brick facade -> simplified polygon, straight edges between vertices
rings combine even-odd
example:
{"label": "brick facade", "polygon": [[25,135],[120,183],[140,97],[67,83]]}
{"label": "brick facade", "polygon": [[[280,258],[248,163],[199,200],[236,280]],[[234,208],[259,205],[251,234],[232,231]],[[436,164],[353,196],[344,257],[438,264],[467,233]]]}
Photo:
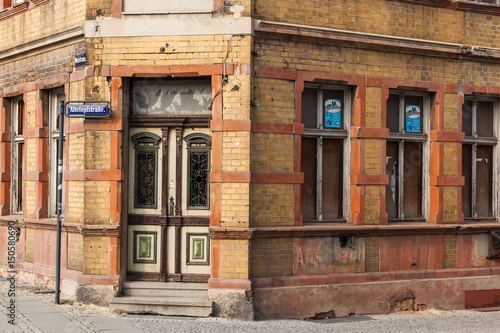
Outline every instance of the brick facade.
{"label": "brick facade", "polygon": [[[241,291],[252,305],[255,318],[306,318],[334,310],[336,316],[388,311],[403,279],[418,281],[407,286],[428,307],[463,308],[462,289],[479,290],[498,273],[499,261],[486,258],[487,234],[498,230],[498,177],[493,175],[492,217],[467,220],[463,217],[462,197],[466,179],[462,172],[462,106],[466,97],[498,101],[500,97],[500,41],[495,29],[500,21],[498,7],[461,1],[403,1],[375,0],[317,2],[306,0],[300,3],[280,0],[214,1],[213,14],[200,14],[200,22],[208,27],[204,33],[192,33],[186,26],[178,33],[143,32],[138,23],[136,36],[121,35],[129,19],[147,26],[147,20],[136,13],[122,14],[124,0],[78,1],[69,6],[62,0],[30,1],[26,8],[17,5],[0,13],[0,142],[0,219],[3,234],[11,220],[21,231],[19,270],[44,283],[53,280],[55,219],[51,212],[54,162],[50,157],[54,89],[60,89],[70,101],[110,101],[112,115],[104,120],[65,118],[62,278],[83,285],[102,284],[112,287],[129,278],[166,281],[208,281],[211,292],[228,289]],[[388,101],[393,94],[423,96],[422,115],[421,155],[407,157],[407,164],[420,163],[422,200],[421,216],[413,219],[394,218],[389,211],[392,182],[402,169],[387,170],[390,146],[406,138],[394,134]],[[139,80],[204,80],[212,85],[211,115],[174,115],[167,119],[133,115],[134,101],[131,86]],[[161,176],[156,188],[158,215],[137,212],[128,199],[135,186],[129,173],[133,160],[131,133],[135,129],[161,136]],[[182,166],[187,153],[182,139],[187,130],[211,133],[210,210],[193,212],[186,209]],[[326,173],[333,158],[325,147],[331,141],[342,142],[341,183],[336,189],[342,199],[339,217],[319,221],[324,200],[326,212],[331,186],[314,193],[316,219],[304,218],[301,208],[306,166],[302,163],[324,161]],[[325,89],[346,91],[343,112],[346,127],[336,132],[310,126],[305,90],[313,86],[321,95]],[[182,229],[204,227],[210,235],[210,274],[185,273],[180,265]],[[160,262],[157,271],[130,272],[131,233],[153,224],[160,232]],[[21,97],[24,102],[23,128],[22,193],[12,194],[14,167],[21,157],[13,155],[13,99]],[[328,300],[326,291],[344,287],[353,292],[349,299]],[[432,293],[440,288],[459,291],[443,305]],[[223,24],[236,25],[249,22],[246,33],[234,33]],[[370,300],[370,284],[382,281],[390,287],[375,285],[382,295]],[[305,151],[303,141],[315,137],[317,152]],[[479,277],[460,289],[455,279],[467,276]],[[11,206],[21,195],[23,214],[13,214]],[[75,56],[86,53],[87,65],[75,67]],[[168,254],[167,238],[176,239],[175,254]],[[488,142],[494,146],[493,158],[498,159],[498,143]],[[303,161],[301,156],[314,156],[318,161]],[[495,125],[500,110],[495,103]],[[0,266],[7,262],[0,251]],[[317,304],[308,296],[316,295]],[[500,288],[497,281],[490,288]]]}

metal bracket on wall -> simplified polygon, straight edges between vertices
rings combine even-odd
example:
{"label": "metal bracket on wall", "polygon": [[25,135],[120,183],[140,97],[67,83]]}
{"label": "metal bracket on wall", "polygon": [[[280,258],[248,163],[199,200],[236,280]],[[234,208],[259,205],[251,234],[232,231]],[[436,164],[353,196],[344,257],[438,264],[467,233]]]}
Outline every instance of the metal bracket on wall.
{"label": "metal bracket on wall", "polygon": [[490,231],[490,238],[488,255],[485,259],[496,259],[500,258],[500,234],[494,231]]}

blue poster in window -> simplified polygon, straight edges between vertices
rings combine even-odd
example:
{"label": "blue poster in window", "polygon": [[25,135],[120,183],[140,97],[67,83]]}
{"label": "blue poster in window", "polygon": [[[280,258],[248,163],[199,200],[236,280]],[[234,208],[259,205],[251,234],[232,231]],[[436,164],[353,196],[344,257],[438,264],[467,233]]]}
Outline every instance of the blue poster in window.
{"label": "blue poster in window", "polygon": [[421,133],[421,107],[418,105],[406,105],[405,111],[406,121],[405,132],[408,133]]}
{"label": "blue poster in window", "polygon": [[326,99],[325,102],[325,125],[324,123],[325,128],[333,128],[340,129],[341,127],[341,100],[339,99]]}

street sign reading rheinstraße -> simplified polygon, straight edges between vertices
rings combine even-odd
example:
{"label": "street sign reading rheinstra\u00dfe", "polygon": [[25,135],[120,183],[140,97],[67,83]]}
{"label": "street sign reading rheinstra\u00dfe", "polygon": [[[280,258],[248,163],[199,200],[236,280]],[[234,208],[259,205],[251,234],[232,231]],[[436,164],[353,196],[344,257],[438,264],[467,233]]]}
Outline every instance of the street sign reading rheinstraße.
{"label": "street sign reading rheinstra\u00dfe", "polygon": [[109,117],[110,113],[110,103],[105,101],[71,101],[66,103],[66,116],[69,117],[97,118]]}

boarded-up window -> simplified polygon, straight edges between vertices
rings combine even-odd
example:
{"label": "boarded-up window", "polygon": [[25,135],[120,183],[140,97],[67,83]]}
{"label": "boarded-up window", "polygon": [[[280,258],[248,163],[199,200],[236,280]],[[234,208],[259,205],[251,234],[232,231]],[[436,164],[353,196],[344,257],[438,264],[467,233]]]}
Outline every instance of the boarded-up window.
{"label": "boarded-up window", "polygon": [[387,127],[390,131],[390,137],[386,145],[386,172],[389,177],[389,183],[386,188],[386,209],[389,219],[395,221],[422,220],[424,216],[424,180],[423,173],[425,162],[423,153],[427,139],[424,122],[427,113],[429,96],[425,94],[391,91],[386,105],[387,115]]}
{"label": "boarded-up window", "polygon": [[149,115],[154,116],[197,115],[211,115],[212,89],[210,79],[191,80],[177,79],[147,78],[149,79],[140,79],[132,81],[131,96],[132,110],[132,114],[136,116],[145,116]]}
{"label": "boarded-up window", "polygon": [[494,174],[493,176],[495,149],[497,140],[494,131],[494,117],[495,101],[479,100],[473,98],[466,99],[462,107],[462,130],[465,134],[465,141],[462,147],[462,174],[466,180],[462,189],[462,211],[465,218],[474,219],[483,218],[493,218],[495,214],[493,204],[495,195],[493,186],[494,182]]}
{"label": "boarded-up window", "polygon": [[346,141],[348,137],[348,111],[350,107],[349,88],[323,85],[308,85],[302,94],[302,109],[301,118],[306,128],[302,143],[301,170],[304,174],[304,182],[301,187],[301,210],[304,221],[346,221],[344,216],[346,183],[344,179],[346,166],[344,162]]}

